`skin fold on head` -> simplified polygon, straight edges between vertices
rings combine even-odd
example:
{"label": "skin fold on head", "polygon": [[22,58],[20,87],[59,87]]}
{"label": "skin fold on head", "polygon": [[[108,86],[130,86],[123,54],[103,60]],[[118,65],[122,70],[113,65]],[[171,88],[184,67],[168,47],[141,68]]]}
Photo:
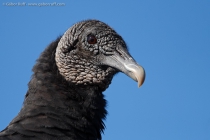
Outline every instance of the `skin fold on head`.
{"label": "skin fold on head", "polygon": [[102,84],[106,89],[109,84],[114,74],[120,71],[124,73],[130,77],[134,80],[138,82],[139,87],[143,84],[145,77],[145,72],[143,68],[136,62],[128,52],[126,44],[120,35],[116,33],[113,29],[104,23],[96,20],[91,20],[87,21],[83,21],[76,24],[66,31],[62,37],[60,41],[56,50],[56,63],[61,75],[63,75],[66,80],[75,84],[82,84],[86,85],[95,84]]}

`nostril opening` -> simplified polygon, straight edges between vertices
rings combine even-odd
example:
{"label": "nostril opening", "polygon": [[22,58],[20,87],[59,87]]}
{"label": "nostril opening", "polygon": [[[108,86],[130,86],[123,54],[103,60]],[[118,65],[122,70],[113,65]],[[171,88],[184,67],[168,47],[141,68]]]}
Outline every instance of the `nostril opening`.
{"label": "nostril opening", "polygon": [[125,58],[123,54],[119,51],[117,51],[121,58],[123,58],[125,61]]}

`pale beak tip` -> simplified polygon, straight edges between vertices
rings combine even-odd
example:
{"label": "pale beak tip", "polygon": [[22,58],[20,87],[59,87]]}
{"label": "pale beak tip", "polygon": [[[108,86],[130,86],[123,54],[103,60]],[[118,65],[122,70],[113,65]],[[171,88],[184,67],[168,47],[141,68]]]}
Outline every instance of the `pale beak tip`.
{"label": "pale beak tip", "polygon": [[138,84],[138,88],[140,88],[143,84],[145,80],[145,71],[141,66],[141,72],[142,70],[141,74],[142,75],[137,77]]}
{"label": "pale beak tip", "polygon": [[145,72],[144,68],[137,64],[138,63],[132,62],[134,63],[129,63],[124,65],[127,71],[129,72],[126,72],[128,73],[124,72],[129,76],[134,80],[137,82],[138,82],[138,87],[142,86],[143,82],[144,84],[145,78]]}
{"label": "pale beak tip", "polygon": [[138,83],[138,87],[139,89],[142,84],[140,83]]}
{"label": "pale beak tip", "polygon": [[143,84],[145,79],[145,75],[141,80],[138,80],[138,88],[140,88]]}

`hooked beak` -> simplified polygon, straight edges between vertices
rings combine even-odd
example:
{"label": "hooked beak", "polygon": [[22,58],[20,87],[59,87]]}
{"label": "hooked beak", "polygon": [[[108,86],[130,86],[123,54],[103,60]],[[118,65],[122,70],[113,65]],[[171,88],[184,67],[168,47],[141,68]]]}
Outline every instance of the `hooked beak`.
{"label": "hooked beak", "polygon": [[145,72],[144,68],[139,65],[136,63],[130,62],[132,63],[128,63],[126,64],[125,62],[124,66],[126,70],[124,73],[126,74],[134,80],[138,82],[138,87],[139,87],[144,83],[145,77]]}
{"label": "hooked beak", "polygon": [[121,47],[118,47],[114,53],[114,54],[108,56],[104,56],[104,58],[102,60],[103,64],[105,64],[115,68],[124,73],[130,77],[134,80],[138,82],[138,87],[139,87],[144,83],[145,77],[145,71],[143,67],[138,64],[137,63],[128,52],[125,48]]}

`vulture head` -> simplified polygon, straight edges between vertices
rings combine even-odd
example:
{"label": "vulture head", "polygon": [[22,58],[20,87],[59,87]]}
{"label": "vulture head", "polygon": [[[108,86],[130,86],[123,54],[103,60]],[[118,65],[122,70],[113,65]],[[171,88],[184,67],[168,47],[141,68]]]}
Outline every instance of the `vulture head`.
{"label": "vulture head", "polygon": [[96,20],[86,20],[75,24],[64,33],[64,35],[58,38],[49,45],[43,52],[38,59],[33,69],[33,76],[28,84],[28,88],[23,105],[19,113],[4,130],[0,132],[0,140],[35,139],[52,140],[56,139],[63,140],[101,140],[101,133],[104,129],[104,125],[103,121],[105,118],[107,113],[106,109],[106,100],[105,100],[102,92],[109,86],[114,75],[118,72],[123,72],[137,82],[139,87],[143,84],[145,77],[145,73],[143,68],[137,64],[128,51],[126,44],[120,35],[116,33],[113,29],[103,22]]}
{"label": "vulture head", "polygon": [[66,80],[74,84],[79,85],[79,84],[86,85],[97,85],[104,90],[108,87],[112,79],[113,75],[120,71],[124,73],[130,77],[134,80],[138,82],[139,87],[143,84],[145,77],[145,73],[143,68],[135,62],[135,61],[129,53],[126,44],[120,35],[116,33],[113,29],[106,24],[102,22],[95,20],[88,20],[77,23],[67,30],[60,40],[57,47],[55,55],[55,59],[60,73]]}

